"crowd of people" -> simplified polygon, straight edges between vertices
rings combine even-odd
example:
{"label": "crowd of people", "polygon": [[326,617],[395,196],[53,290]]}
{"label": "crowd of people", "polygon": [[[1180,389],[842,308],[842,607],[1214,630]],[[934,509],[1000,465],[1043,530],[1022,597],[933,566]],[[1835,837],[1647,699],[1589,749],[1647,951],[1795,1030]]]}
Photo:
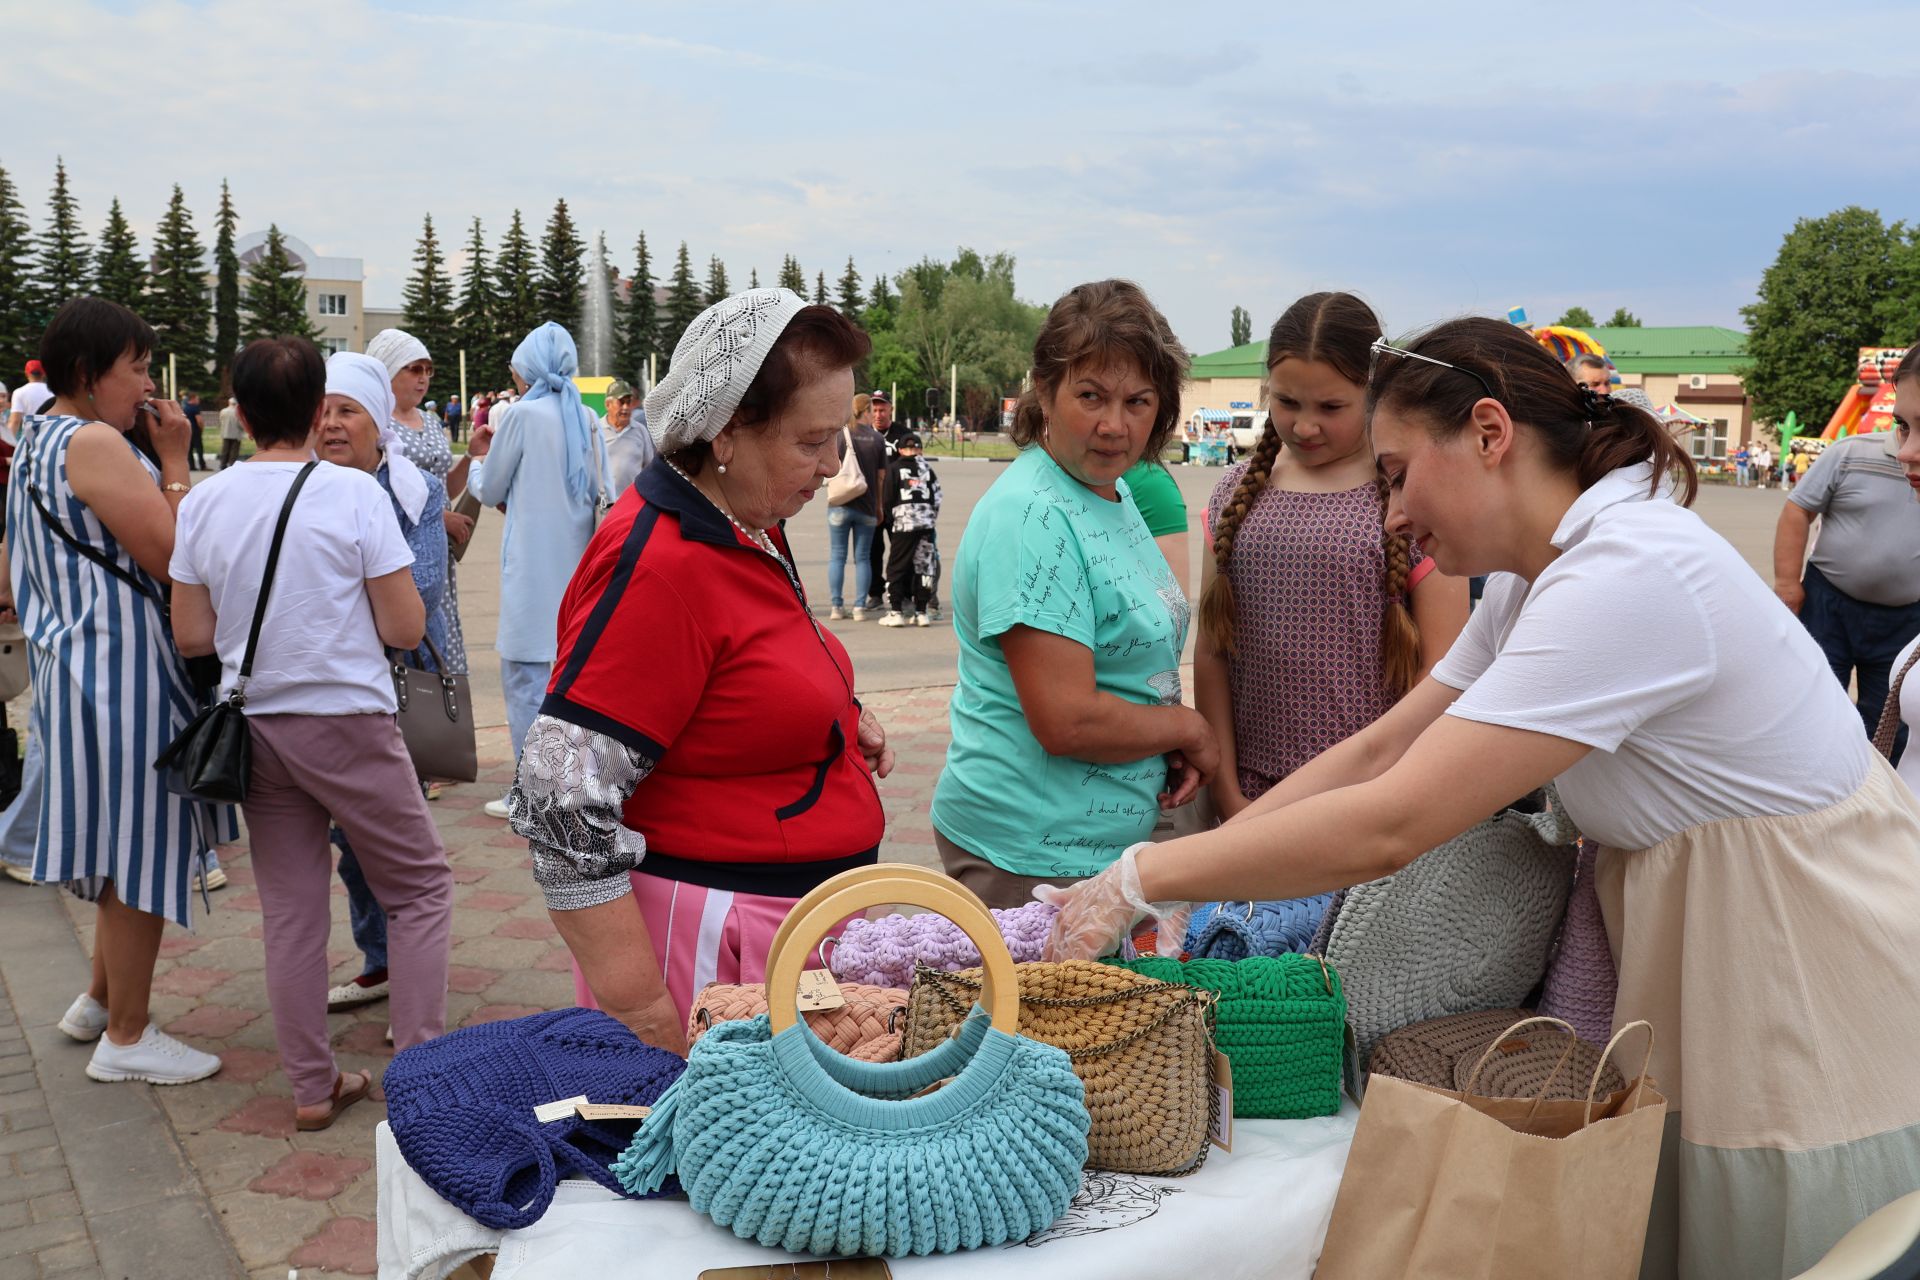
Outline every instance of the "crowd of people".
{"label": "crowd of people", "polygon": [[[1514,325],[1456,319],[1395,344],[1361,298],[1316,292],[1284,309],[1267,336],[1264,432],[1204,504],[1199,583],[1188,583],[1188,510],[1159,457],[1176,432],[1189,355],[1141,288],[1115,279],[1074,287],[1047,314],[1011,430],[1020,451],[977,502],[953,551],[951,741],[929,814],[942,867],[991,906],[1054,902],[1053,959],[1107,955],[1145,918],[1176,938],[1193,902],[1299,898],[1386,876],[1547,782],[1600,855],[1599,891],[1620,974],[1616,1021],[1654,1023],[1654,1071],[1672,1107],[1651,1251],[1687,1271],[1709,1257],[1740,1275],[1778,1275],[1920,1180],[1920,1106],[1906,1080],[1920,1004],[1908,957],[1920,941],[1920,799],[1880,752],[1920,707],[1903,682],[1920,642],[1920,352],[1899,366],[1896,433],[1829,447],[1783,509],[1772,590],[1692,512],[1694,466],[1659,421],[1577,359],[1569,369]],[[93,975],[60,1027],[92,1048],[94,1079],[182,1084],[214,1074],[220,1061],[154,1027],[146,1010],[163,925],[188,925],[241,815],[170,792],[151,762],[206,698],[241,698],[253,757],[245,814],[277,1042],[302,1128],[323,1128],[375,1083],[333,1062],[326,1011],[386,998],[398,1049],[443,1032],[453,876],[397,722],[392,662],[466,674],[456,564],[481,517],[502,519],[498,652],[516,779],[487,809],[529,842],[529,871],[572,958],[576,997],[676,1052],[704,983],[761,981],[773,933],[809,889],[881,855],[892,750],[839,634],[819,620],[923,626],[941,618],[940,478],[883,393],[855,394],[869,337],[836,310],[769,288],[712,304],[688,328],[646,400],[616,381],[598,418],[581,402],[572,335],[543,323],[512,352],[513,391],[435,410],[433,353],[398,329],[326,360],[304,339],[259,339],[236,355],[218,471],[193,484],[188,411],[153,394],[154,331],[126,307],[89,297],[63,306],[43,337],[37,394],[12,400],[16,443],[4,520],[13,599],[33,655],[32,782],[0,822],[0,853],[97,905]],[[829,604],[813,608],[786,527],[826,497]],[[344,881],[361,973],[328,988],[329,883]]]}

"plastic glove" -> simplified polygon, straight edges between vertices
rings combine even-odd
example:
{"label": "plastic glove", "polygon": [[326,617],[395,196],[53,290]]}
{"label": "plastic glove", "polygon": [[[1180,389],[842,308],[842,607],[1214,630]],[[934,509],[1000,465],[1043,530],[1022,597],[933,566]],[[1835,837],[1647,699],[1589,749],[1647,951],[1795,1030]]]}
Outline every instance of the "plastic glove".
{"label": "plastic glove", "polygon": [[1149,846],[1143,842],[1129,847],[1118,860],[1093,877],[1069,886],[1038,885],[1033,891],[1034,898],[1059,908],[1044,953],[1045,960],[1094,959],[1114,953],[1137,921],[1144,917],[1154,917],[1158,931],[1156,947],[1161,955],[1178,956],[1193,904],[1180,902],[1148,903],[1143,898],[1136,860],[1138,851]]}

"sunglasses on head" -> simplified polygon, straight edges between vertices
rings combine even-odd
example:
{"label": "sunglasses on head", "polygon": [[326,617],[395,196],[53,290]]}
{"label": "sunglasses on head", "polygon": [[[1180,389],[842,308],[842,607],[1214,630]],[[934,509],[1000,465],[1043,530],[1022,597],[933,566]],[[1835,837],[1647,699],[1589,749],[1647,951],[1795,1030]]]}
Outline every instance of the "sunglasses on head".
{"label": "sunglasses on head", "polygon": [[1371,344],[1370,351],[1371,362],[1376,365],[1381,354],[1398,356],[1434,365],[1470,376],[1480,383],[1489,398],[1499,400],[1498,396],[1486,378],[1474,370],[1390,344],[1382,337]]}

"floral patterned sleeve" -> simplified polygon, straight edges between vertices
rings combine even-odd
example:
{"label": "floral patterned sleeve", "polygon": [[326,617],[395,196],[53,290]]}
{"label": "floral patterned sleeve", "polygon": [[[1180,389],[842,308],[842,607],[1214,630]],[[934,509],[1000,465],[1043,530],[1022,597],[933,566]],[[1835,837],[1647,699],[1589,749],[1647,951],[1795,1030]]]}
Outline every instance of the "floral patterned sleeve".
{"label": "floral patterned sleeve", "polygon": [[542,713],[532,724],[524,745],[517,777],[508,799],[512,829],[530,841],[535,876],[550,910],[576,910],[612,901],[632,892],[628,873],[637,867],[647,852],[643,835],[622,824],[623,805],[656,762],[608,736]]}

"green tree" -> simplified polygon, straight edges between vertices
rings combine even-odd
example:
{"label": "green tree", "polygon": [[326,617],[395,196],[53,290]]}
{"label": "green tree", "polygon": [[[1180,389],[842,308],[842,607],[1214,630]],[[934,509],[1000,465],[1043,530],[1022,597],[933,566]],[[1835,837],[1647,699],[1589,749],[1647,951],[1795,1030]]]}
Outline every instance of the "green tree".
{"label": "green tree", "polygon": [[1751,366],[1743,379],[1759,420],[1780,421],[1791,410],[1803,420],[1823,420],[1854,381],[1859,347],[1879,344],[1884,319],[1876,316],[1876,305],[1898,285],[1897,259],[1906,242],[1901,225],[1887,226],[1876,211],[1850,205],[1820,218],[1801,218],[1786,235],[1774,263],[1763,273],[1756,301],[1742,309],[1749,327],[1748,350]]}
{"label": "green tree", "polygon": [[749,290],[757,290],[761,288],[756,267],[750,270]]}
{"label": "green tree", "polygon": [[307,312],[307,292],[305,282],[295,267],[276,224],[270,224],[265,244],[249,271],[244,293],[246,312],[243,340],[250,341],[264,337],[301,337],[314,341],[319,335]]}
{"label": "green tree", "polygon": [[1554,324],[1564,326],[1584,329],[1596,327],[1596,322],[1591,312],[1582,306],[1575,305],[1568,308]]}
{"label": "green tree", "polygon": [[179,390],[191,389],[195,381],[205,375],[209,362],[209,330],[210,312],[205,275],[205,252],[179,186],[175,185],[166,211],[157,227],[154,248],[149,261],[149,283],[143,315],[155,330],[159,341],[153,365],[164,370],[169,355],[175,360],[182,383]]}
{"label": "green tree", "polygon": [[628,296],[617,327],[617,364],[621,370],[638,384],[651,356],[657,352],[659,321],[655,279],[645,235],[641,232],[636,243],[636,265],[630,284]]}
{"label": "green tree", "polygon": [[845,270],[839,280],[837,305],[842,314],[849,319],[857,321],[862,307],[861,279],[855,268],[853,257],[849,256]]}
{"label": "green tree", "polygon": [[146,276],[145,264],[138,255],[138,241],[116,198],[112,201],[95,260],[94,292],[101,297],[136,310],[141,306]]}
{"label": "green tree", "polygon": [[1920,225],[1895,228],[1903,233],[1893,259],[1893,286],[1876,304],[1875,318],[1880,330],[1880,343],[1889,346],[1910,346],[1920,340]]}
{"label": "green tree", "polygon": [[91,251],[82,232],[77,201],[72,195],[63,159],[57,157],[54,185],[49,200],[48,229],[40,236],[37,272],[41,296],[39,316],[42,327],[55,311],[68,300],[83,295],[89,286]]}
{"label": "green tree", "polygon": [[216,222],[216,241],[214,253],[216,273],[213,352],[214,375],[223,396],[230,394],[230,370],[240,345],[241,322],[240,307],[241,286],[239,264],[235,249],[238,221],[227,181],[223,178],[219,213]]}
{"label": "green tree", "polygon": [[877,275],[874,279],[870,294],[871,305],[877,307],[892,307],[895,297],[888,280],[884,275]]}
{"label": "green tree", "polygon": [[29,223],[15,187],[4,168],[0,168],[0,369],[17,370],[37,354],[41,330],[34,327],[33,316],[37,309],[30,265],[32,238]]}
{"label": "green tree", "polygon": [[563,197],[557,201],[546,229],[542,249],[542,262],[538,288],[539,320],[553,320],[577,338],[583,313],[583,262],[585,246],[576,231]]}
{"label": "green tree", "polygon": [[[899,378],[910,406],[921,402],[916,398],[926,386],[946,386],[950,369],[957,365],[959,391],[982,390],[994,395],[1019,385],[1047,309],[1020,301],[1014,291],[1014,258],[1005,252],[986,257],[963,247],[950,264],[927,259],[901,273],[899,302],[890,338],[916,359],[918,379]],[[892,380],[893,370],[884,366],[878,340],[872,364],[875,383]]]}
{"label": "green tree", "polygon": [[1250,314],[1245,308],[1236,305],[1232,309],[1230,321],[1230,345],[1236,347],[1248,344],[1252,341],[1252,322]]}
{"label": "green tree", "polygon": [[1605,322],[1604,327],[1623,328],[1636,328],[1643,327],[1642,321],[1624,307],[1617,307],[1614,313]]}
{"label": "green tree", "polygon": [[788,289],[797,294],[805,296],[807,288],[803,272],[796,258],[788,254],[784,259],[778,282],[778,287]]}
{"label": "green tree", "polygon": [[516,209],[495,259],[495,312],[501,352],[500,371],[505,376],[512,351],[543,319],[535,281],[534,252],[526,233],[520,212]]}
{"label": "green tree", "polygon": [[703,309],[700,292],[693,275],[686,242],[681,241],[674,269],[669,282],[665,308],[661,316],[661,325],[657,347],[660,354],[660,373],[666,372],[674,349],[683,333]]}
{"label": "green tree", "polygon": [[493,285],[481,220],[476,216],[472,221],[461,278],[461,294],[453,319],[455,341],[459,349],[466,352],[470,389],[491,389],[505,385],[508,376],[497,321]]}
{"label": "green tree", "polygon": [[712,256],[710,260],[704,297],[705,305],[710,306],[726,298],[731,295],[726,269],[723,263],[717,256]]}
{"label": "green tree", "polygon": [[422,342],[435,360],[445,366],[456,347],[455,306],[453,284],[446,270],[446,262],[429,214],[424,217],[422,234],[413,253],[414,271],[403,288],[403,323],[407,331]]}
{"label": "green tree", "polygon": [[829,305],[829,296],[824,276],[824,271],[817,273],[816,283],[812,299],[813,304],[822,306]]}

